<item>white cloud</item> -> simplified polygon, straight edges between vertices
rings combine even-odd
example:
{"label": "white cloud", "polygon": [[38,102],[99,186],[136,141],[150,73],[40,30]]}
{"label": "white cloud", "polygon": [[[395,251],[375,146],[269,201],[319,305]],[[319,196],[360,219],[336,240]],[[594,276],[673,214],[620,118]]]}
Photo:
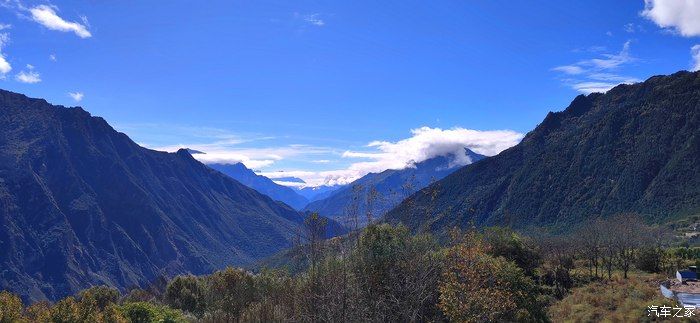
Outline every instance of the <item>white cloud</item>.
{"label": "white cloud", "polygon": [[8,33],[0,33],[0,79],[4,79],[6,74],[10,72],[12,68],[10,64],[5,57],[4,53],[3,52],[4,48],[10,40],[9,35]]}
{"label": "white cloud", "polygon": [[689,37],[694,36],[700,36],[700,0],[645,0],[645,7],[641,14],[661,27],[672,30],[683,36]]}
{"label": "white cloud", "polygon": [[5,75],[10,72],[12,68],[11,66],[2,53],[0,53],[0,78],[5,78]]}
{"label": "white cloud", "polygon": [[[471,162],[463,149],[468,148],[478,153],[490,156],[516,144],[522,139],[523,135],[510,130],[480,131],[461,128],[445,129],[424,127],[412,130],[409,138],[393,142],[385,141],[374,141],[369,143],[361,150],[342,150],[335,148],[295,144],[267,147],[249,147],[253,141],[266,140],[271,137],[241,137],[220,129],[188,127],[174,127],[173,131],[180,133],[166,141],[181,140],[183,132],[190,138],[189,143],[170,145],[143,145],[157,150],[173,152],[183,148],[189,148],[203,153],[192,156],[203,163],[232,163],[241,162],[251,169],[264,169],[262,175],[275,179],[286,177],[297,177],[302,179],[310,186],[346,184],[371,172],[379,172],[389,169],[401,169],[413,166],[417,163],[438,156],[451,156],[452,165],[463,165]],[[293,169],[289,171],[273,171],[275,165],[277,169],[291,165],[306,165],[310,163],[323,164],[326,169],[332,165],[337,165],[335,169],[320,171]],[[161,134],[166,127],[154,125],[150,127],[142,125],[125,127],[138,140],[138,133],[149,128],[158,129]],[[205,143],[197,142],[198,138],[204,139]],[[126,130],[123,125],[117,129]],[[147,136],[153,138],[155,134]]]}
{"label": "white cloud", "polygon": [[696,71],[700,70],[700,44],[691,47],[691,55],[693,60],[693,64],[691,68],[692,71]]}
{"label": "white cloud", "polygon": [[[65,20],[59,16],[57,14],[53,7],[46,5],[39,5],[30,9],[29,9],[33,20],[49,29],[64,32],[72,32],[82,38],[88,38],[92,36],[85,25],[75,22],[70,22]],[[84,23],[86,22],[86,18],[82,18]]]}
{"label": "white cloud", "polygon": [[20,82],[25,83],[32,84],[41,82],[40,74],[34,70],[34,66],[30,64],[26,65],[27,70],[23,70],[18,73],[15,77],[16,80]]}
{"label": "white cloud", "polygon": [[0,23],[0,30],[12,29],[12,25],[10,24],[6,24]]}
{"label": "white cloud", "polygon": [[271,178],[296,177],[301,178],[310,186],[347,184],[369,173],[375,173],[390,169],[401,169],[412,167],[417,163],[439,156],[452,156],[452,166],[459,166],[471,163],[470,159],[465,153],[464,148],[468,148],[475,152],[489,156],[494,155],[520,142],[523,137],[520,133],[508,130],[482,131],[460,128],[446,129],[423,127],[411,131],[412,137],[395,142],[375,141],[368,144],[369,151],[345,151],[341,157],[352,159],[367,159],[363,161],[357,161],[344,169],[316,172],[303,171],[265,172],[261,174]]}
{"label": "white cloud", "polygon": [[57,56],[56,58],[55,54],[50,54],[49,56],[49,60],[55,62],[57,61]]}
{"label": "white cloud", "polygon": [[555,71],[557,71],[565,73],[565,74],[576,75],[583,73],[585,71],[582,67],[574,65],[566,65],[562,66],[559,66],[552,69]]}
{"label": "white cloud", "polygon": [[68,92],[68,94],[74,101],[79,102],[83,99],[84,95],[82,92]]}
{"label": "white cloud", "polygon": [[282,158],[278,156],[270,156],[272,159],[252,159],[243,154],[234,152],[223,152],[219,151],[217,152],[208,152],[201,154],[193,154],[193,157],[205,164],[231,164],[241,162],[248,168],[253,169],[263,168],[272,165],[276,161]]}
{"label": "white cloud", "polygon": [[216,163],[227,164],[231,164],[241,162],[249,168],[254,169],[264,168],[272,165],[276,162],[285,159],[294,158],[299,156],[325,154],[332,152],[329,148],[306,146],[308,145],[291,145],[280,147],[254,148],[246,148],[237,146],[248,141],[233,137],[232,138],[219,140],[209,143],[180,144],[176,145],[156,147],[152,148],[157,150],[173,152],[183,148],[188,148],[203,152],[205,154],[194,154],[193,157],[206,164],[212,164]]}
{"label": "white cloud", "polygon": [[630,54],[630,45],[631,41],[627,40],[623,45],[623,48],[619,53],[615,54],[605,54],[601,55],[605,58],[596,58],[582,61],[578,63],[579,65],[588,66],[599,69],[611,69],[616,68],[626,63],[632,62],[634,59]]}
{"label": "white cloud", "polygon": [[581,60],[573,64],[560,66],[553,68],[553,70],[568,75],[563,79],[564,83],[580,93],[587,94],[595,92],[599,92],[603,93],[620,84],[627,84],[639,82],[638,78],[617,74],[616,71],[624,65],[634,62],[636,59],[631,55],[630,48],[631,41],[626,41],[619,53],[609,53],[599,54],[599,57],[589,59]]}
{"label": "white cloud", "polygon": [[597,93],[604,93],[606,92],[620,83],[600,82],[595,82],[580,82],[570,85],[577,91],[584,94]]}

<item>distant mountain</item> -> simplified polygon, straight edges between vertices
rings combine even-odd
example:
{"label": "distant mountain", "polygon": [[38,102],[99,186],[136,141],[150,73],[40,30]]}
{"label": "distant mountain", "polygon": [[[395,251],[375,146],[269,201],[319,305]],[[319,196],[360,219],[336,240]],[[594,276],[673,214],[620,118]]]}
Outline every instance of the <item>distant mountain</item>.
{"label": "distant mountain", "polygon": [[[457,165],[453,165],[453,156],[438,156],[418,163],[411,167],[400,170],[387,170],[380,173],[370,173],[344,187],[333,192],[327,197],[310,203],[305,207],[305,211],[315,211],[323,215],[334,219],[352,228],[355,220],[353,214],[357,214],[358,224],[362,227],[367,221],[367,213],[369,209],[374,219],[381,217],[386,212],[400,203],[404,198],[435,181],[441,179],[459,168]],[[484,156],[465,149],[466,154],[472,163],[481,160]],[[369,196],[374,196],[370,201]]]}
{"label": "distant mountain", "polygon": [[308,202],[308,200],[289,187],[277,184],[267,177],[257,174],[241,163],[233,164],[209,164],[208,166],[225,174],[235,179],[245,185],[258,191],[259,192],[268,196],[275,200],[283,202],[292,207],[298,210],[302,209]]}
{"label": "distant mountain", "polygon": [[344,186],[342,185],[330,185],[310,186],[301,178],[290,176],[285,177],[274,177],[273,182],[279,185],[288,187],[293,190],[299,195],[306,199],[307,203],[322,199],[330,195],[334,191]]}
{"label": "distant mountain", "polygon": [[81,108],[66,108],[0,89],[0,287],[21,294],[26,300],[57,299],[94,284],[105,284],[121,288],[146,285],[159,276],[186,273],[203,274],[228,265],[243,265],[273,254],[292,245],[295,234],[303,225],[302,214],[198,162],[185,150],[169,153],[143,149],[122,133],[117,132],[101,118],[92,116]]}
{"label": "distant mountain", "polygon": [[518,228],[546,226],[556,230],[566,230],[589,218],[627,212],[638,213],[655,222],[665,222],[675,218],[700,213],[700,73],[680,72],[669,76],[655,76],[642,83],[618,86],[605,93],[578,96],[563,112],[551,113],[517,145],[481,162],[467,166],[413,195],[389,213],[386,218],[392,222],[403,222],[414,230],[442,231],[453,226],[485,225],[506,225]]}
{"label": "distant mountain", "polygon": [[299,187],[294,188],[298,193],[306,198],[309,202],[313,202],[318,200],[323,199],[329,196],[334,192],[344,187],[344,185],[335,185],[331,186],[327,185],[323,185],[319,186]]}

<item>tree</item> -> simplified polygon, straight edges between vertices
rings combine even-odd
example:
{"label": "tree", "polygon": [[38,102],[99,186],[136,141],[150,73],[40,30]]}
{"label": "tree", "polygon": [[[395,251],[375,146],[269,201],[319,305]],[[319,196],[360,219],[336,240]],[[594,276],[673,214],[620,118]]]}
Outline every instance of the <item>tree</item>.
{"label": "tree", "polygon": [[95,306],[101,310],[105,309],[108,305],[116,303],[119,299],[120,295],[119,291],[113,288],[106,286],[96,286],[84,290],[79,293],[81,301],[94,301]]}
{"label": "tree", "polygon": [[153,322],[176,323],[186,323],[187,321],[183,316],[181,312],[167,307],[146,302],[137,302],[133,303],[127,303],[121,306],[119,310],[130,323],[149,323]]}
{"label": "tree", "polygon": [[360,227],[360,222],[359,218],[360,214],[360,207],[361,197],[363,190],[362,185],[357,184],[353,184],[352,188],[352,194],[351,201],[345,207],[344,211],[347,217],[351,222],[351,227],[354,228],[355,234],[357,234]]}
{"label": "tree", "polygon": [[440,293],[439,306],[450,320],[456,322],[489,321],[545,321],[546,317],[536,299],[536,287],[530,278],[524,275],[522,270],[513,263],[501,257],[494,257],[488,254],[488,247],[480,237],[473,231],[467,233],[461,242],[452,247],[448,250],[446,263],[440,283],[439,288]]}
{"label": "tree", "polygon": [[575,266],[575,258],[577,249],[575,244],[569,236],[546,236],[539,239],[540,249],[543,255],[544,261],[543,269],[545,282],[553,286],[556,297],[562,297],[567,293],[569,289],[573,287],[574,282],[570,275]]}
{"label": "tree", "polygon": [[224,270],[218,271],[207,277],[209,293],[207,299],[211,313],[212,311],[215,317],[219,317],[219,313],[224,316],[219,319],[228,322],[237,319],[248,305],[256,301],[257,293],[255,289],[255,281],[251,275],[240,269],[236,269],[229,267]]}
{"label": "tree", "polygon": [[191,275],[181,276],[176,277],[168,283],[164,296],[165,303],[174,308],[179,309],[194,314],[196,317],[201,318],[206,308],[204,285],[200,279]]}
{"label": "tree", "polygon": [[600,219],[585,222],[579,230],[577,230],[574,236],[574,240],[580,248],[579,250],[586,261],[590,278],[598,277],[599,273],[598,274],[599,261],[603,252],[602,239],[602,229],[604,225]]}
{"label": "tree", "polygon": [[616,246],[618,242],[616,228],[608,221],[600,221],[596,223],[599,226],[598,229],[601,235],[601,257],[602,263],[605,268],[607,273],[608,279],[612,279],[612,271],[617,261],[617,253]]}
{"label": "tree", "polygon": [[662,249],[651,246],[647,246],[640,249],[636,261],[635,266],[640,270],[652,273],[660,273],[662,270],[662,262],[664,250]]}
{"label": "tree", "polygon": [[615,249],[617,253],[618,266],[623,272],[623,278],[628,279],[628,273],[633,262],[635,262],[638,250],[644,246],[650,240],[648,235],[650,232],[649,228],[643,223],[641,218],[635,214],[620,214],[612,218],[610,226],[614,228],[615,233],[614,237]]}
{"label": "tree", "polygon": [[0,291],[0,323],[10,323],[15,322],[21,320],[22,316],[23,306],[21,299],[17,296],[7,291]]}
{"label": "tree", "polygon": [[673,237],[671,233],[664,228],[650,228],[644,245],[639,250],[635,265],[638,269],[653,273],[661,273],[665,268],[668,261],[667,257],[667,253],[664,247]]}
{"label": "tree", "polygon": [[366,217],[367,223],[368,225],[372,223],[374,219],[374,214],[375,204],[379,198],[379,193],[376,188],[377,187],[371,187],[368,191],[366,197],[365,209],[366,213]]}
{"label": "tree", "polygon": [[54,323],[68,323],[81,322],[81,315],[79,305],[74,298],[69,296],[57,302],[51,309],[51,321]]}
{"label": "tree", "polygon": [[46,301],[39,301],[26,308],[25,313],[27,319],[31,322],[50,322],[51,316],[51,305]]}
{"label": "tree", "polygon": [[123,303],[138,302],[149,302],[155,300],[156,296],[152,294],[149,290],[138,288],[132,288],[123,299]]}
{"label": "tree", "polygon": [[311,271],[315,270],[321,255],[322,247],[326,232],[327,223],[328,219],[320,216],[318,212],[313,212],[305,219],[304,223],[309,251],[309,255],[311,266]]}
{"label": "tree", "polygon": [[484,230],[484,237],[485,241],[489,246],[489,254],[497,257],[500,256],[514,262],[519,267],[529,276],[534,276],[535,269],[539,266],[540,260],[540,256],[527,240],[510,229],[499,227],[491,227]]}

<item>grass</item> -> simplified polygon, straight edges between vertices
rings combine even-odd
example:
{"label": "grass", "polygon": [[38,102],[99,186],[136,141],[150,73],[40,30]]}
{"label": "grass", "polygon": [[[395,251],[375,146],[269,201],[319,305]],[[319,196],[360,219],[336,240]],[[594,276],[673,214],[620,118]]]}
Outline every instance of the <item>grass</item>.
{"label": "grass", "polygon": [[584,286],[572,289],[571,293],[561,300],[553,304],[549,309],[549,315],[553,322],[638,322],[653,321],[653,319],[647,316],[647,306],[656,305],[678,306],[674,301],[664,298],[661,294],[659,288],[659,281],[664,280],[663,276],[640,273],[635,273],[628,279],[614,278],[610,281],[604,280],[593,282]]}

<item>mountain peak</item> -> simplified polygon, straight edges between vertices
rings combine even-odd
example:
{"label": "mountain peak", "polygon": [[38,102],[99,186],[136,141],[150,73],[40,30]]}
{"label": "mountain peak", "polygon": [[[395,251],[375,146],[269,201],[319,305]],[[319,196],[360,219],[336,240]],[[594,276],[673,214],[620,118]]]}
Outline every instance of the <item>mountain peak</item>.
{"label": "mountain peak", "polygon": [[[91,285],[107,285],[124,289],[131,286],[145,286],[158,276],[185,273],[203,274],[230,265],[244,265],[290,246],[295,232],[304,223],[301,214],[218,172],[212,171],[194,159],[186,148],[173,153],[164,153],[140,147],[125,135],[114,130],[102,118],[92,117],[81,108],[66,108],[0,89],[0,167],[3,171],[0,187],[0,266],[4,272],[0,279],[0,289],[8,289],[21,294],[26,300],[57,299]],[[17,255],[32,255],[31,262]]]}
{"label": "mountain peak", "polygon": [[549,226],[563,230],[590,217],[630,212],[653,218],[685,215],[700,212],[700,143],[697,139],[697,130],[700,125],[700,73],[679,72],[669,76],[653,77],[644,82],[616,87],[604,94],[579,95],[563,112],[552,112],[517,145],[481,162],[466,166],[434,184],[430,189],[416,193],[388,214],[389,221],[401,221],[415,230],[437,230],[474,223],[482,226],[505,225],[523,228],[530,226]]}
{"label": "mountain peak", "polygon": [[296,209],[302,209],[308,202],[306,198],[300,195],[291,188],[278,184],[266,177],[257,174],[253,171],[249,169],[242,163],[238,162],[233,164],[209,164],[208,166],[242,183],[242,184],[252,188],[263,194],[268,196],[275,200],[283,202]]}

